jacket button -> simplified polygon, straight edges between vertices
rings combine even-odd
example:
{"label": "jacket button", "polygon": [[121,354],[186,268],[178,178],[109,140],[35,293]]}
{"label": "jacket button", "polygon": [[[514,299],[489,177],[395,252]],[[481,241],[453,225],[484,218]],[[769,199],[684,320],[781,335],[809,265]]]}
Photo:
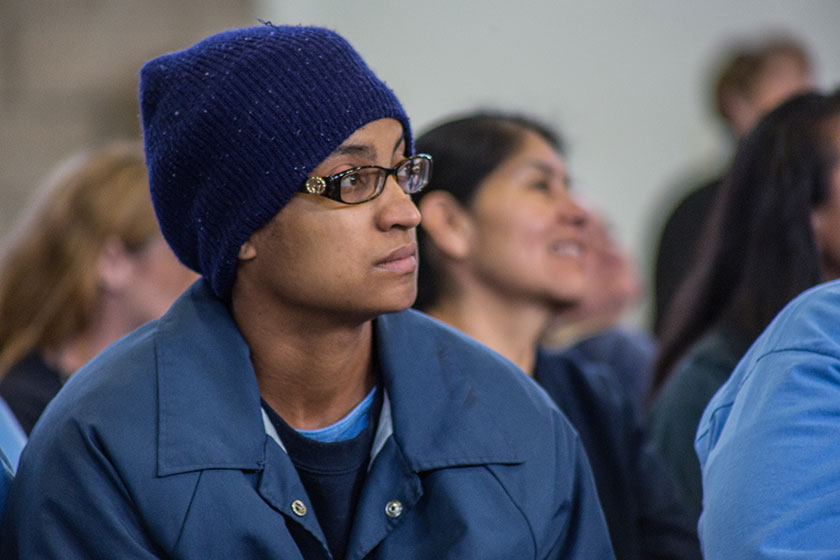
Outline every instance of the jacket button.
{"label": "jacket button", "polygon": [[294,514],[300,517],[305,516],[307,512],[307,508],[304,503],[300,500],[296,500],[292,502],[291,507]]}
{"label": "jacket button", "polygon": [[385,510],[386,515],[391,518],[398,518],[403,512],[403,506],[401,502],[397,500],[392,500],[386,505]]}

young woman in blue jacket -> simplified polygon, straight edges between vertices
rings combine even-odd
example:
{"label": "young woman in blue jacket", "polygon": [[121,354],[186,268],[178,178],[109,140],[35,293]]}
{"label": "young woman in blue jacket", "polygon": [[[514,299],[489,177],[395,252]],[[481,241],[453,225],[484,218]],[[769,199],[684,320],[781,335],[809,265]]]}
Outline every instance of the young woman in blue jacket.
{"label": "young woman in blue jacket", "polygon": [[504,359],[409,308],[416,296],[418,210],[409,197],[427,183],[432,160],[415,152],[408,118],[396,97],[343,38],[325,28],[267,26],[228,31],[147,63],[141,72],[140,104],[152,198],[163,235],[181,260],[202,275],[163,316],[112,345],[70,379],[33,430],[12,487],[0,537],[0,558],[356,559],[614,559],[585,453],[573,429],[551,402]]}

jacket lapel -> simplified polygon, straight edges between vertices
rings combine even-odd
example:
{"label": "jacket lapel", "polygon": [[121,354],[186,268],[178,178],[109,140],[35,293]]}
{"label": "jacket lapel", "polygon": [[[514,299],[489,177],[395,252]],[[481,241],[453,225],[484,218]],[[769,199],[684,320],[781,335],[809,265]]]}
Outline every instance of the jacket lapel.
{"label": "jacket lapel", "polygon": [[192,285],[159,321],[155,340],[158,389],[158,432],[157,471],[159,476],[210,468],[227,468],[259,471],[264,463],[265,434],[261,414],[259,393],[247,346],[225,306],[215,297],[203,279]]}
{"label": "jacket lapel", "polygon": [[[497,423],[498,411],[490,409],[479,388],[475,387],[465,370],[472,369],[472,377],[483,374],[481,367],[498,369],[499,365],[496,357],[480,362],[489,350],[458,332],[410,309],[401,313],[383,316],[377,319],[378,348],[384,383],[390,399],[395,439],[415,473],[442,467],[497,463],[520,463],[521,455],[517,439],[506,426]],[[474,351],[464,360],[465,345]]]}
{"label": "jacket lapel", "polygon": [[353,526],[346,553],[346,560],[361,560],[366,556],[401,522],[405,512],[410,511],[422,495],[422,486],[419,477],[406,460],[391,436],[386,442],[373,462],[357,506]]}
{"label": "jacket lapel", "polygon": [[326,539],[314,513],[308,496],[294,466],[285,451],[272,438],[266,438],[266,462],[258,486],[258,491],[265,501],[291,521],[298,524],[310,533],[320,542],[326,554],[327,548]]}
{"label": "jacket lapel", "polygon": [[[407,518],[423,494],[420,472],[442,468],[497,463],[515,464],[522,461],[514,440],[502,426],[498,426],[478,393],[461,370],[456,351],[446,340],[452,335],[461,340],[464,336],[454,331],[441,331],[440,325],[410,310],[401,313],[379,317],[376,321],[377,344],[386,397],[372,452],[374,456],[356,512],[347,552],[347,560],[361,560],[380,544],[390,532]],[[481,367],[469,361],[467,367]]]}

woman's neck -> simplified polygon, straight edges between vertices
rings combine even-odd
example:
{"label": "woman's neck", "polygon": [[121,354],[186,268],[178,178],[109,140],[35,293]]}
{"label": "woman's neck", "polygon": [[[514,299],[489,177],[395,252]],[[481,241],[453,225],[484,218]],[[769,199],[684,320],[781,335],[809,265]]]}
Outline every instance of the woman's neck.
{"label": "woman's neck", "polygon": [[496,351],[513,362],[529,375],[533,375],[537,346],[541,335],[551,317],[551,311],[543,305],[506,300],[498,297],[486,296],[474,290],[470,290],[458,297],[446,298],[428,310],[430,315],[454,327]]}
{"label": "woman's neck", "polygon": [[234,317],[248,345],[261,396],[291,427],[298,429],[317,429],[331,425],[345,416],[366,396],[377,382],[373,360],[373,329],[371,320],[343,325],[328,321],[317,321],[312,314],[271,314],[251,313],[234,305]]}

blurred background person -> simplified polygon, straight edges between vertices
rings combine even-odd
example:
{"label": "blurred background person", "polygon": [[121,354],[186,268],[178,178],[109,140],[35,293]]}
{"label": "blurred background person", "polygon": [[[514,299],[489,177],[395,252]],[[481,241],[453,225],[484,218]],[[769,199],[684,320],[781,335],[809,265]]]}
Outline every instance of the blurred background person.
{"label": "blurred background person", "polygon": [[641,411],[649,393],[652,367],[656,348],[655,339],[646,332],[623,324],[629,312],[641,305],[644,287],[635,262],[620,242],[616,239],[604,216],[590,204],[581,202],[579,193],[574,193],[578,203],[586,208],[589,216],[584,232],[585,246],[583,257],[587,280],[583,295],[579,301],[563,308],[554,316],[541,342],[546,346],[566,349],[567,355],[578,355],[581,360],[606,363]]}
{"label": "blurred background person", "polygon": [[740,144],[730,171],[722,183],[717,206],[702,240],[702,251],[667,318],[654,371],[655,400],[650,410],[649,425],[651,439],[676,473],[695,515],[699,517],[702,505],[701,473],[693,445],[700,418],[707,403],[728,377],[748,347],[775,316],[794,296],[822,281],[840,277],[840,181],[831,175],[840,154],[840,136],[823,134],[825,122],[840,113],[840,99],[813,93],[796,97],[764,117]]}
{"label": "blurred background person", "polygon": [[[811,58],[804,45],[792,38],[784,36],[771,36],[754,43],[737,43],[729,48],[718,69],[714,87],[715,108],[732,142],[736,143],[750,131],[759,118],[793,95],[810,90],[814,83]],[[654,278],[654,334],[663,335],[663,318],[674,301],[674,297],[698,253],[700,236],[713,208],[722,178],[717,176],[690,188],[687,194],[675,205],[663,227],[656,250]]]}
{"label": "blurred background person", "polygon": [[[809,290],[794,300],[765,329],[706,408],[697,431],[695,446],[703,471],[703,511],[699,526],[707,558],[840,558],[840,509],[837,504],[840,487],[837,453],[840,430],[840,296],[840,282],[834,281]],[[826,113],[819,121],[819,134],[830,165],[822,169],[823,190],[831,194],[812,211],[824,262],[828,243],[834,247],[831,268],[823,273],[837,275],[837,248],[840,237],[840,95],[834,92],[820,110]]]}
{"label": "blurred background person", "polygon": [[28,434],[44,409],[72,373],[116,339],[144,323],[161,315],[197,276],[177,261],[160,234],[149,195],[147,172],[141,143],[121,141],[75,156],[57,169],[5,245],[0,262],[0,393]]}
{"label": "blurred background person", "polygon": [[661,460],[647,447],[633,403],[609,373],[593,364],[579,364],[562,354],[539,347],[541,335],[558,310],[576,304],[584,295],[587,279],[584,262],[588,213],[569,196],[569,179],[559,137],[545,125],[524,117],[480,113],[442,123],[417,138],[416,149],[434,157],[434,171],[428,188],[417,196],[423,219],[418,237],[421,261],[416,306],[492,348],[515,363],[545,389],[576,428],[588,455],[617,558],[700,558],[695,529]]}

